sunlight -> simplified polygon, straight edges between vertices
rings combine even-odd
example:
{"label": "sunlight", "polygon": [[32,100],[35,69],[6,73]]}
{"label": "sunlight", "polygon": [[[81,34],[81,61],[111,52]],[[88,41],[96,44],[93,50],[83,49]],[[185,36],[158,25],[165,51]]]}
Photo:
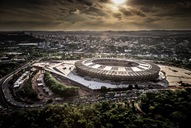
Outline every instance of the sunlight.
{"label": "sunlight", "polygon": [[112,0],[112,1],[115,5],[119,5],[125,3],[127,1],[125,0]]}

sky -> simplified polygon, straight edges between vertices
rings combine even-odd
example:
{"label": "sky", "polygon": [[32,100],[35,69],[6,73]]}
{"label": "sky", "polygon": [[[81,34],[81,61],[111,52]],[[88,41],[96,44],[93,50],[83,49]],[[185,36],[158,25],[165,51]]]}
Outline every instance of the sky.
{"label": "sky", "polygon": [[162,29],[191,29],[191,0],[0,0],[0,30],[64,30],[128,30],[133,30]]}

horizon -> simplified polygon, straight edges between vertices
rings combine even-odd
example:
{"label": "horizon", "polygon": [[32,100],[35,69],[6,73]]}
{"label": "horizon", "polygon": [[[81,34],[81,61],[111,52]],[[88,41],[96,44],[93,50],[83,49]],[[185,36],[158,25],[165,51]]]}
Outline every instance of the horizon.
{"label": "horizon", "polygon": [[146,31],[144,32],[149,31],[191,31],[191,29],[141,29],[139,30],[0,30],[0,32],[45,32],[43,31],[52,32],[89,32],[87,31],[94,32],[133,32]]}

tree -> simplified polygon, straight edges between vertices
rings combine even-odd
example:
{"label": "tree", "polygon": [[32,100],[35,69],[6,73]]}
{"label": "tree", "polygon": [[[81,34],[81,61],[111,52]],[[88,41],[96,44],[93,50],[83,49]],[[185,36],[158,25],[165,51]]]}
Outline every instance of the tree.
{"label": "tree", "polygon": [[132,90],[133,88],[134,87],[130,84],[128,87],[129,90]]}
{"label": "tree", "polygon": [[106,93],[107,91],[108,90],[106,86],[101,86],[101,92]]}
{"label": "tree", "polygon": [[52,103],[54,101],[52,99],[48,99],[47,102],[48,103]]}
{"label": "tree", "polygon": [[135,88],[138,89],[139,89],[138,84],[135,84]]}

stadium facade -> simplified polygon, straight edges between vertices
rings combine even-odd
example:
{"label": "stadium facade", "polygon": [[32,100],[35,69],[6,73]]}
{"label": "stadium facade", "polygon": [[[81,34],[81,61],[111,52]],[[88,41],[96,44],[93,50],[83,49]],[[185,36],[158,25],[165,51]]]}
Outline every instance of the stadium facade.
{"label": "stadium facade", "polygon": [[84,76],[88,76],[93,78],[97,78],[102,80],[119,81],[151,81],[155,80],[159,77],[160,67],[154,64],[149,62],[137,61],[122,59],[106,58],[102,58],[100,59],[88,59],[77,61],[75,64],[76,69],[79,74]]}

